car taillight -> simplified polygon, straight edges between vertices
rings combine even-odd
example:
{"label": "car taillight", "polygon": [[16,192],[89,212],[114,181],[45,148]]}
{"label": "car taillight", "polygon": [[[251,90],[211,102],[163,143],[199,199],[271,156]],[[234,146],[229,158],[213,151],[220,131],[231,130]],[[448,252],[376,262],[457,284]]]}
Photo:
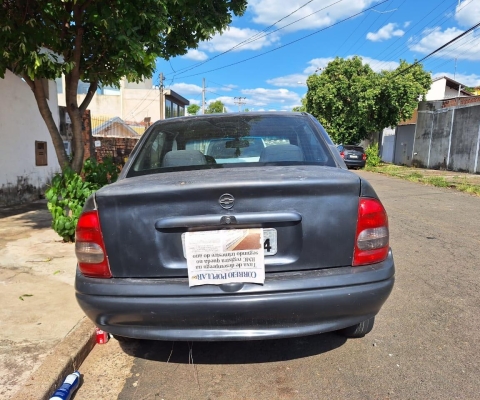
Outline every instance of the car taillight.
{"label": "car taillight", "polygon": [[383,261],[387,258],[389,249],[389,239],[388,220],[386,212],[383,206],[379,200],[370,198],[360,198],[358,212],[358,217],[355,246],[352,266],[357,266],[376,263]]}
{"label": "car taillight", "polygon": [[76,228],[75,243],[75,251],[78,262],[79,268],[82,274],[89,277],[104,278],[111,278],[112,276],[110,269],[100,226],[99,216],[97,211],[88,211],[81,214]]}
{"label": "car taillight", "polygon": [[341,153],[340,151],[340,155],[343,159],[344,157],[344,152],[342,151]]}
{"label": "car taillight", "polygon": [[366,160],[366,157],[367,159],[365,152],[362,156],[362,160]]}

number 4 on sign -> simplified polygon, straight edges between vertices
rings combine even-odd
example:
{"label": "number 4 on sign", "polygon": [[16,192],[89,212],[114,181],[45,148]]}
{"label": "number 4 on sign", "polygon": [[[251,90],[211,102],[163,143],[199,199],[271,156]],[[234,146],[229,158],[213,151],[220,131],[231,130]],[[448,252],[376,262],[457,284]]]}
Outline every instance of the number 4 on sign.
{"label": "number 4 on sign", "polygon": [[271,250],[270,239],[266,239],[264,242],[264,249],[268,252],[272,251]]}

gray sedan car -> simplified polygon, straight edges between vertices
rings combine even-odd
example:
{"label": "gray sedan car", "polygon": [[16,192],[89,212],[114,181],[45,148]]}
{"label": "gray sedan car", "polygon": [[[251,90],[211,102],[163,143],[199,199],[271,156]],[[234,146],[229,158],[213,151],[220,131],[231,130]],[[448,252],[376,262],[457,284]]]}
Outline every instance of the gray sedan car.
{"label": "gray sedan car", "polygon": [[[366,180],[347,170],[336,148],[319,122],[308,113],[242,113],[173,118],[157,122],[145,133],[132,153],[117,182],[100,189],[87,202],[76,229],[76,252],[78,260],[75,288],[79,306],[98,327],[120,337],[165,340],[237,340],[282,338],[337,331],[349,337],[362,337],[372,329],[375,317],[390,294],[394,283],[394,263],[390,247],[387,215],[373,188]],[[206,151],[214,145],[224,147],[224,151]]]}

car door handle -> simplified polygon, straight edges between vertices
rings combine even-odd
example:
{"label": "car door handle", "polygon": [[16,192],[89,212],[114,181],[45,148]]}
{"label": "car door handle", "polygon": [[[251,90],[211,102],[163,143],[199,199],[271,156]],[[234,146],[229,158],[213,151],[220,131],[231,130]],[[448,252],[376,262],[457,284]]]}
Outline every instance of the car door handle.
{"label": "car door handle", "polygon": [[169,217],[160,219],[155,222],[155,228],[158,230],[164,229],[189,228],[203,226],[232,225],[238,225],[261,224],[268,223],[273,224],[277,223],[300,222],[302,218],[301,214],[294,212],[260,212],[256,213],[245,213],[226,215],[206,215]]}

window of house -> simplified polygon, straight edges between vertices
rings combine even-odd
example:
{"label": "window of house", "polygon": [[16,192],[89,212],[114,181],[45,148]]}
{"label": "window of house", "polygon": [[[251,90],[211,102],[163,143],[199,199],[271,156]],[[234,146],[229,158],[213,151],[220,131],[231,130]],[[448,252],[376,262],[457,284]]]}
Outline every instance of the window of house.
{"label": "window of house", "polygon": [[165,100],[165,119],[171,118],[172,116],[172,102],[169,100]]}
{"label": "window of house", "polygon": [[47,154],[47,142],[41,141],[35,141],[35,160],[36,166],[44,166],[48,165]]}

